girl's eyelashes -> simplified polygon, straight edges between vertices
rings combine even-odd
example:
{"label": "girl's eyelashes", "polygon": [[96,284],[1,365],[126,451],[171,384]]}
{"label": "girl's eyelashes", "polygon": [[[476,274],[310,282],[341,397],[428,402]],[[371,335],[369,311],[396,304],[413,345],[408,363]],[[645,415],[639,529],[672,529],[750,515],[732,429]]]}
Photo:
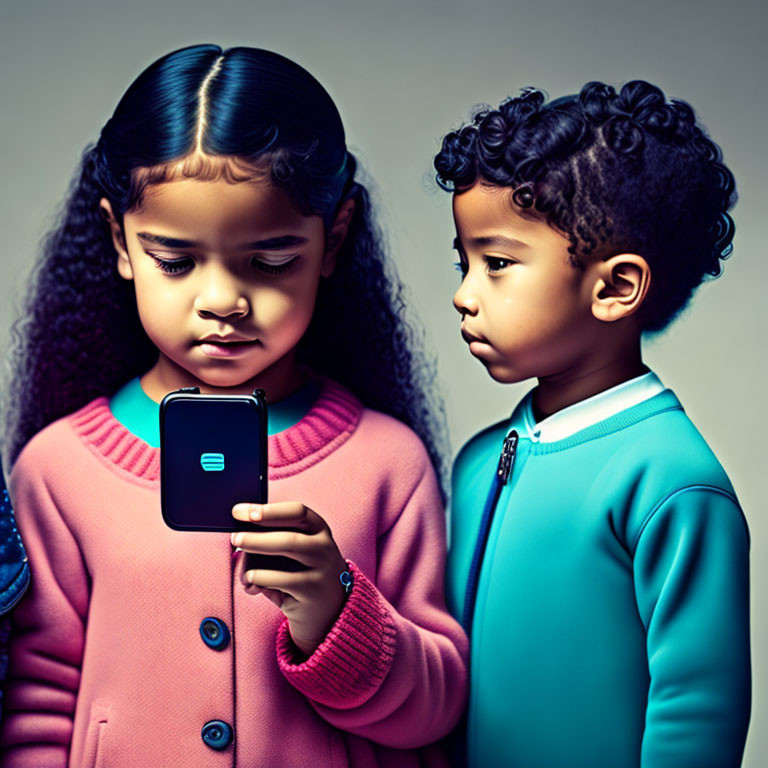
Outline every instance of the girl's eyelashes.
{"label": "girl's eyelashes", "polygon": [[175,275],[185,272],[193,265],[193,260],[188,257],[184,257],[173,259],[165,259],[160,257],[153,253],[147,252],[148,256],[153,259],[156,267],[166,274]]}
{"label": "girl's eyelashes", "polygon": [[468,270],[468,266],[466,262],[459,260],[461,261],[454,262],[454,267],[457,271],[461,273],[462,277],[466,274]]}
{"label": "girl's eyelashes", "polygon": [[278,259],[268,261],[258,257],[251,258],[251,265],[258,270],[270,274],[281,274],[291,269],[299,258],[298,253]]}
{"label": "girl's eyelashes", "polygon": [[[194,266],[194,259],[188,256],[171,259],[164,258],[147,251],[147,255],[154,261],[156,267],[166,274],[171,275],[178,275],[186,272]],[[299,257],[297,253],[282,258],[268,261],[258,257],[253,257],[250,262],[252,267],[267,274],[281,274],[289,270]]]}

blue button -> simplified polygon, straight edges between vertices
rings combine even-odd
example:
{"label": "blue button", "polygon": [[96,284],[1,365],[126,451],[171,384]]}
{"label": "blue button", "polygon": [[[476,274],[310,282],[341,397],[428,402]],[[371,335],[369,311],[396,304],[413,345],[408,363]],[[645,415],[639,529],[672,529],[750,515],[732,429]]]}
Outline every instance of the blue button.
{"label": "blue button", "polygon": [[233,730],[231,726],[223,721],[217,720],[213,720],[206,723],[203,727],[201,733],[201,737],[205,744],[215,750],[223,750],[233,741]]}
{"label": "blue button", "polygon": [[218,618],[212,617],[207,617],[201,622],[199,630],[202,638],[206,645],[215,650],[222,650],[226,648],[230,641],[230,633],[226,624]]}

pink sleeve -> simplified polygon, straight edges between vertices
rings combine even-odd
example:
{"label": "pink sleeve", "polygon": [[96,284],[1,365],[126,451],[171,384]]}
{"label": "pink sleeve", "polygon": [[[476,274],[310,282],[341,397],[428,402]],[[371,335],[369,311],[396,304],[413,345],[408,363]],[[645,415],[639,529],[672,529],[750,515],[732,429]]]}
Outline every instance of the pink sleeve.
{"label": "pink sleeve", "polygon": [[4,768],[63,767],[67,764],[84,642],[84,629],[89,595],[87,575],[78,545],[56,507],[38,469],[44,458],[26,449],[19,458],[10,479],[10,488],[18,526],[30,559],[31,577],[29,589],[12,614],[12,631],[9,647],[9,663],[0,729],[1,764]]}
{"label": "pink sleeve", "polygon": [[347,561],[354,580],[354,586],[341,613],[326,637],[308,660],[294,664],[296,648],[291,639],[287,619],[283,620],[278,632],[277,646],[280,669],[293,686],[315,702],[331,707],[347,709],[365,703],[375,692],[390,669],[395,651],[395,624],[388,608],[373,585],[352,562]]}
{"label": "pink sleeve", "polygon": [[390,747],[405,749],[418,747],[440,739],[455,726],[463,710],[466,693],[467,638],[457,622],[448,614],[444,603],[445,519],[434,474],[425,456],[425,471],[396,520],[379,539],[379,565],[376,584],[352,565],[355,582],[346,605],[327,637],[308,660],[295,665],[292,644],[285,621],[278,635],[278,661],[285,678],[309,699],[318,713],[333,726]]}

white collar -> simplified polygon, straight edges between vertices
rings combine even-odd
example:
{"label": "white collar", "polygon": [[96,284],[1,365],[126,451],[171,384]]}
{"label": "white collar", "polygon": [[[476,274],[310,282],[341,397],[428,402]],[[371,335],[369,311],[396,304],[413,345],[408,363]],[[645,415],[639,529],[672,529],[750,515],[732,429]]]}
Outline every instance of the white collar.
{"label": "white collar", "polygon": [[532,391],[527,395],[524,403],[523,412],[524,421],[528,436],[534,442],[549,443],[566,438],[587,427],[604,420],[624,410],[647,400],[663,391],[665,387],[655,373],[650,372],[631,379],[563,409],[536,423],[532,407]]}

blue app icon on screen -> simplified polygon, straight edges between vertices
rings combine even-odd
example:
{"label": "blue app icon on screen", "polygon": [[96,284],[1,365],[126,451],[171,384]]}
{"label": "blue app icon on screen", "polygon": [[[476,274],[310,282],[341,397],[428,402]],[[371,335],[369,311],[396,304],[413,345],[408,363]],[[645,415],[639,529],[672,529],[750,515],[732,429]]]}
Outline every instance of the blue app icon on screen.
{"label": "blue app icon on screen", "polygon": [[200,457],[200,463],[204,471],[209,472],[214,472],[223,471],[225,467],[224,455],[221,453],[203,453]]}

